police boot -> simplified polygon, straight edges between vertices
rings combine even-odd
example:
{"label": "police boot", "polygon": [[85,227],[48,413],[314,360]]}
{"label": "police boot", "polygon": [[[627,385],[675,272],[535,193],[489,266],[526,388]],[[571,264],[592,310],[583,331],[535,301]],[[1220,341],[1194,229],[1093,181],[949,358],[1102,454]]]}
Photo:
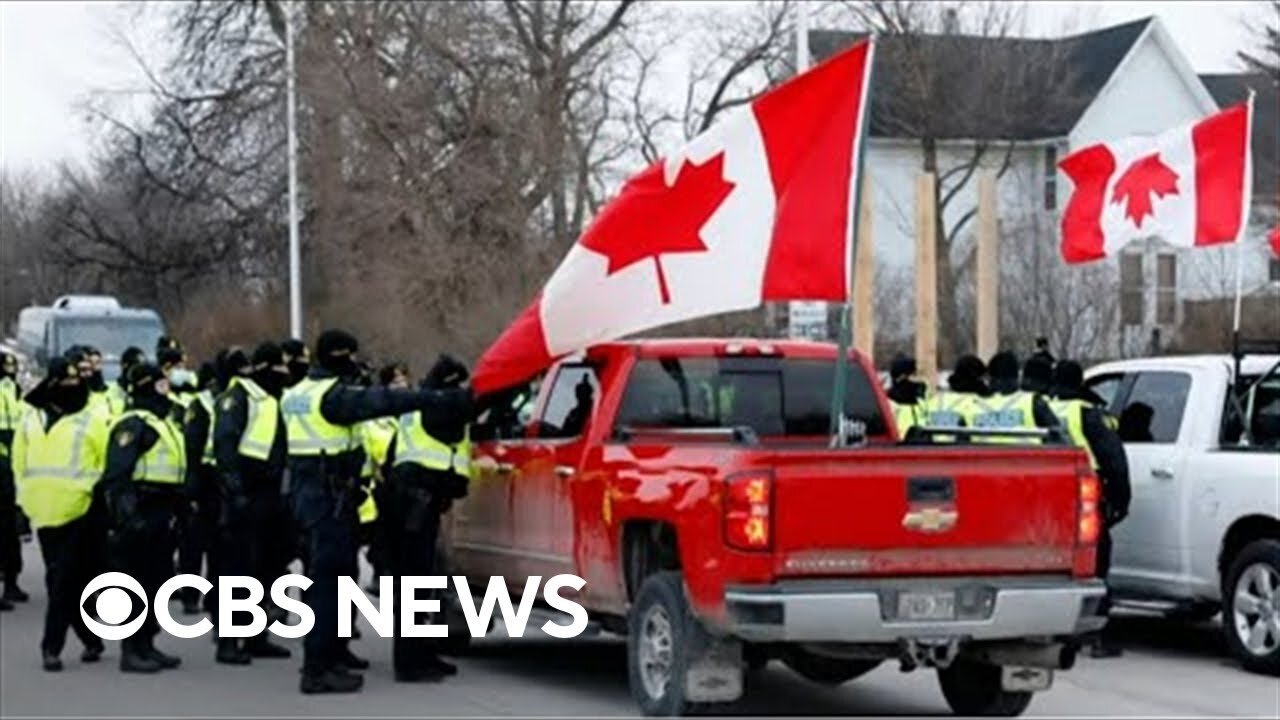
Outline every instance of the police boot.
{"label": "police boot", "polygon": [[11,611],[15,609],[15,606],[10,602],[0,597],[0,612],[7,611]]}
{"label": "police boot", "polygon": [[120,663],[120,671],[128,673],[155,673],[161,670],[161,665],[146,653],[146,648],[138,645],[133,641],[122,642],[122,649]]}
{"label": "police boot", "polygon": [[348,648],[343,648],[338,654],[336,663],[341,666],[353,670],[364,670],[370,667],[369,661],[356,655]]}
{"label": "police boot", "polygon": [[217,641],[217,649],[215,657],[216,662],[224,664],[239,665],[249,665],[252,661],[252,657],[249,653],[242,649],[236,639],[232,638],[219,638]]}
{"label": "police boot", "polygon": [[181,658],[160,651],[151,644],[147,649],[147,656],[159,664],[162,669],[174,669],[181,665]]}
{"label": "police boot", "polygon": [[254,658],[261,658],[284,659],[292,657],[289,649],[274,643],[269,640],[268,636],[264,633],[246,642],[246,651]]}
{"label": "police boot", "polygon": [[300,683],[300,689],[303,694],[338,693],[351,693],[359,691],[363,685],[363,677],[339,670],[330,669],[312,673],[304,671]]}
{"label": "police boot", "polygon": [[98,644],[86,646],[80,657],[82,663],[95,663],[99,661],[105,650],[105,646],[100,642]]}
{"label": "police boot", "polygon": [[452,676],[457,674],[458,670],[457,666],[436,656],[432,656],[424,662],[424,667],[427,671],[438,674],[442,676]]}
{"label": "police boot", "polygon": [[58,655],[56,654],[45,652],[42,656],[42,666],[45,671],[50,672],[58,672],[63,670],[63,664]]}
{"label": "police boot", "polygon": [[6,583],[3,595],[3,600],[12,603],[24,603],[30,600],[29,595],[18,586],[15,580],[11,580]]}

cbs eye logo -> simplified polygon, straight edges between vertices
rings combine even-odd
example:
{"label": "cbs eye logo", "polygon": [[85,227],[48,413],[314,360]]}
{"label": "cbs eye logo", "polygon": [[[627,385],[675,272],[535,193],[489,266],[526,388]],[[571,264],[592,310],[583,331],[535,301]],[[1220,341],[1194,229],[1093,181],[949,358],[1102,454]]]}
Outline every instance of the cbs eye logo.
{"label": "cbs eye logo", "polygon": [[[82,592],[80,600],[80,611],[82,619],[89,630],[95,635],[105,640],[122,640],[128,638],[138,631],[145,621],[149,608],[145,590],[138,581],[126,574],[118,572],[107,572],[96,577],[88,583]],[[94,603],[94,613],[87,612],[88,599],[95,593],[99,593]]]}

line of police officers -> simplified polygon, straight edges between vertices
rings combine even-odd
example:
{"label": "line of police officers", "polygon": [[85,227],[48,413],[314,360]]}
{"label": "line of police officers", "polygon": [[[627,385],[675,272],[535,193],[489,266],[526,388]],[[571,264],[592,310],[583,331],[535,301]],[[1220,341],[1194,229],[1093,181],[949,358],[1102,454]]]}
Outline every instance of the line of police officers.
{"label": "line of police officers", "polygon": [[[46,569],[47,606],[41,648],[44,669],[58,672],[68,629],[82,641],[82,662],[98,661],[106,648],[84,624],[78,604],[87,581],[112,568],[136,578],[151,598],[175,572],[254,576],[267,587],[298,558],[313,584],[303,595],[317,622],[305,638],[300,691],[307,693],[359,691],[367,664],[337,634],[338,576],[357,576],[359,546],[368,545],[377,571],[392,575],[433,574],[440,515],[466,493],[471,472],[468,424],[473,407],[466,366],[444,354],[416,390],[409,387],[407,367],[388,367],[375,384],[357,357],[358,340],[342,330],[321,333],[315,345],[315,365],[302,342],[263,343],[251,352],[231,347],[193,374],[177,341],[162,337],[152,364],[137,347],[123,353],[118,383],[103,382],[99,352],[80,346],[49,362],[45,378],[23,398],[16,382],[16,359],[6,355],[0,365],[0,527],[0,566],[6,582],[6,605],[27,599],[15,583],[21,567],[15,519],[19,506],[34,527]],[[394,668],[398,682],[437,681],[457,671],[438,657],[436,640],[401,637],[397,586]],[[121,642],[120,670],[150,674],[180,665],[180,659],[155,647],[158,625],[152,608],[137,632]],[[256,658],[288,658],[291,651],[270,641],[265,632],[254,639],[216,638],[215,658],[221,663],[246,666]],[[180,597],[185,611],[216,613],[216,589],[201,601],[197,592]],[[284,611],[263,602],[270,619],[283,619]]]}
{"label": "line of police officers", "polygon": [[[1127,458],[1114,418],[1106,412],[1105,402],[1084,385],[1082,366],[1072,360],[1056,360],[1042,347],[1020,366],[1016,355],[1006,350],[997,353],[986,363],[972,354],[959,357],[945,389],[934,391],[918,379],[915,359],[899,355],[891,365],[889,394],[899,432],[908,438],[912,428],[1030,429],[1060,428],[1077,447],[1083,448],[1102,484],[1102,525],[1097,550],[1097,575],[1105,580],[1110,568],[1112,543],[1110,529],[1127,517],[1131,494]],[[1105,631],[1093,639],[1092,656],[1101,658],[1118,656],[1122,652]],[[974,442],[1018,442],[1016,438],[974,436]],[[1108,614],[1111,603],[1109,593],[1099,611]]]}

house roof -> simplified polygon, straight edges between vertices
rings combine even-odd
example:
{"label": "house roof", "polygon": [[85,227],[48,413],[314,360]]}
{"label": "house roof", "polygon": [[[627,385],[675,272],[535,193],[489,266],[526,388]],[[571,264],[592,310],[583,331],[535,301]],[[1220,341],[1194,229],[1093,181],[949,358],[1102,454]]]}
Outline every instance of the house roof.
{"label": "house roof", "polygon": [[[1151,17],[1086,33],[1057,39],[997,38],[960,35],[883,36],[877,41],[869,132],[878,137],[934,137],[940,139],[1034,139],[1066,136],[1152,21]],[[809,48],[817,63],[867,36],[863,33],[822,30],[810,31]]]}
{"label": "house roof", "polygon": [[1219,107],[1226,107],[1246,100],[1251,87],[1256,91],[1251,148],[1253,157],[1254,199],[1280,204],[1280,134],[1273,130],[1280,126],[1280,90],[1275,81],[1264,74],[1239,73],[1235,74],[1206,74],[1199,77]]}

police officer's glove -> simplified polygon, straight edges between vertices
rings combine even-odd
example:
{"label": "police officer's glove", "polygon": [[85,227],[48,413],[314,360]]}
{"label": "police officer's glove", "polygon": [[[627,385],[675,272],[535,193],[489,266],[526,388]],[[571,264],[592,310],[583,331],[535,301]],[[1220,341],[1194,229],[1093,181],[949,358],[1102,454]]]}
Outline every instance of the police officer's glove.
{"label": "police officer's glove", "polygon": [[423,384],[424,389],[438,390],[459,387],[469,379],[469,372],[467,366],[459,360],[446,353],[441,353],[435,363],[424,379]]}
{"label": "police officer's glove", "polygon": [[105,493],[104,498],[107,504],[107,511],[113,527],[122,530],[127,530],[138,521],[137,504],[137,499],[133,492],[125,489]]}

